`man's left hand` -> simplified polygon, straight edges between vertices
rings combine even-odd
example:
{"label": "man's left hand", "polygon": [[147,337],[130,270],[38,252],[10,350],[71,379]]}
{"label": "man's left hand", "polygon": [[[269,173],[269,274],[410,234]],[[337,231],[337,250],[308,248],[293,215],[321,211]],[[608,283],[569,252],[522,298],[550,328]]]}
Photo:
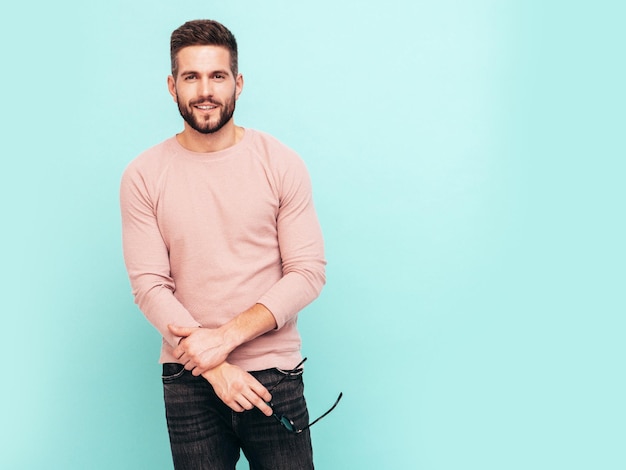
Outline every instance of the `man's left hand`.
{"label": "man's left hand", "polygon": [[225,335],[221,329],[215,329],[192,327],[182,327],[175,325],[168,325],[168,327],[174,335],[182,337],[178,345],[173,352],[175,356],[186,369],[192,372],[193,376],[198,376],[224,362],[232,349],[229,349]]}

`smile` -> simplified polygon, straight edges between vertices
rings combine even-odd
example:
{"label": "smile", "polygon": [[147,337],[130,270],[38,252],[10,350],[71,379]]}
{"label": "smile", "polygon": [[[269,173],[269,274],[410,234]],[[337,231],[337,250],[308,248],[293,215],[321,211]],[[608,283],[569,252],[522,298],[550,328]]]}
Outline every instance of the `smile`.
{"label": "smile", "polygon": [[197,105],[195,106],[197,109],[204,110],[210,110],[215,109],[218,107],[214,105]]}

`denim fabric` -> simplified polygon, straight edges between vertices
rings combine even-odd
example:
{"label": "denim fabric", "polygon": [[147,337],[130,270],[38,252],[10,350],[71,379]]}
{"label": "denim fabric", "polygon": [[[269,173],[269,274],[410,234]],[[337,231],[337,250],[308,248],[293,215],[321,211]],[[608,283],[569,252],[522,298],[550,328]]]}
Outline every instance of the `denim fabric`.
{"label": "denim fabric", "polygon": [[[218,398],[210,384],[203,377],[195,377],[178,364],[167,363],[163,365],[163,383],[167,423],[175,470],[234,470],[242,449],[249,462],[251,470],[302,470],[313,469],[311,440],[308,428],[300,434],[291,433],[281,426],[275,418],[265,416],[257,408],[239,413],[233,411]],[[304,427],[309,419],[304,394],[304,386],[301,372],[287,373],[274,368],[250,373],[269,389],[283,377],[289,375],[272,393],[273,410],[279,416],[284,415],[292,419],[297,426]]]}

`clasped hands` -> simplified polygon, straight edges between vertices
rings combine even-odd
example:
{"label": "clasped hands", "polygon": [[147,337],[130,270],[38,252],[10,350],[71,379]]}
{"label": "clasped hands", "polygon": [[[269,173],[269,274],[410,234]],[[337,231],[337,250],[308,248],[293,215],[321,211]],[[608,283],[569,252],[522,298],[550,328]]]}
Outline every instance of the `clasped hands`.
{"label": "clasped hands", "polygon": [[228,344],[224,333],[220,328],[215,329],[192,327],[182,327],[174,325],[168,325],[169,330],[175,335],[182,337],[177,346],[174,350],[173,353],[180,363],[184,365],[187,370],[191,371],[194,376],[198,376],[224,362],[234,347]]}
{"label": "clasped hands", "polygon": [[182,337],[173,353],[180,363],[195,376],[203,376],[213,387],[219,398],[228,406],[236,412],[241,412],[256,407],[267,416],[271,416],[272,410],[268,405],[271,399],[271,395],[268,390],[249,373],[236,366],[226,362],[227,355],[236,347],[229,343],[227,336],[222,329],[196,328],[182,327],[174,325],[168,325],[169,330],[175,335]]}

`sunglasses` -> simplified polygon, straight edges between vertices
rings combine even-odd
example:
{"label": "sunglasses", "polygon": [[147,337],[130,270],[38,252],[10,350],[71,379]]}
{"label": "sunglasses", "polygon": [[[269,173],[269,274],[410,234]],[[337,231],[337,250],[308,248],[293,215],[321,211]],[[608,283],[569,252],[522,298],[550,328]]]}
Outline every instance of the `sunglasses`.
{"label": "sunglasses", "polygon": [[[284,415],[277,415],[275,412],[272,416],[288,431],[295,434],[298,434],[309,428],[333,411],[338,404],[344,393],[340,393],[334,404],[324,413],[316,419],[305,426],[301,428],[297,427],[293,421]],[[306,356],[303,360],[279,380],[272,388],[268,390],[270,393],[275,389],[288,377],[292,374],[299,372],[299,369],[307,359]],[[273,408],[273,404],[269,401],[268,405]]]}

